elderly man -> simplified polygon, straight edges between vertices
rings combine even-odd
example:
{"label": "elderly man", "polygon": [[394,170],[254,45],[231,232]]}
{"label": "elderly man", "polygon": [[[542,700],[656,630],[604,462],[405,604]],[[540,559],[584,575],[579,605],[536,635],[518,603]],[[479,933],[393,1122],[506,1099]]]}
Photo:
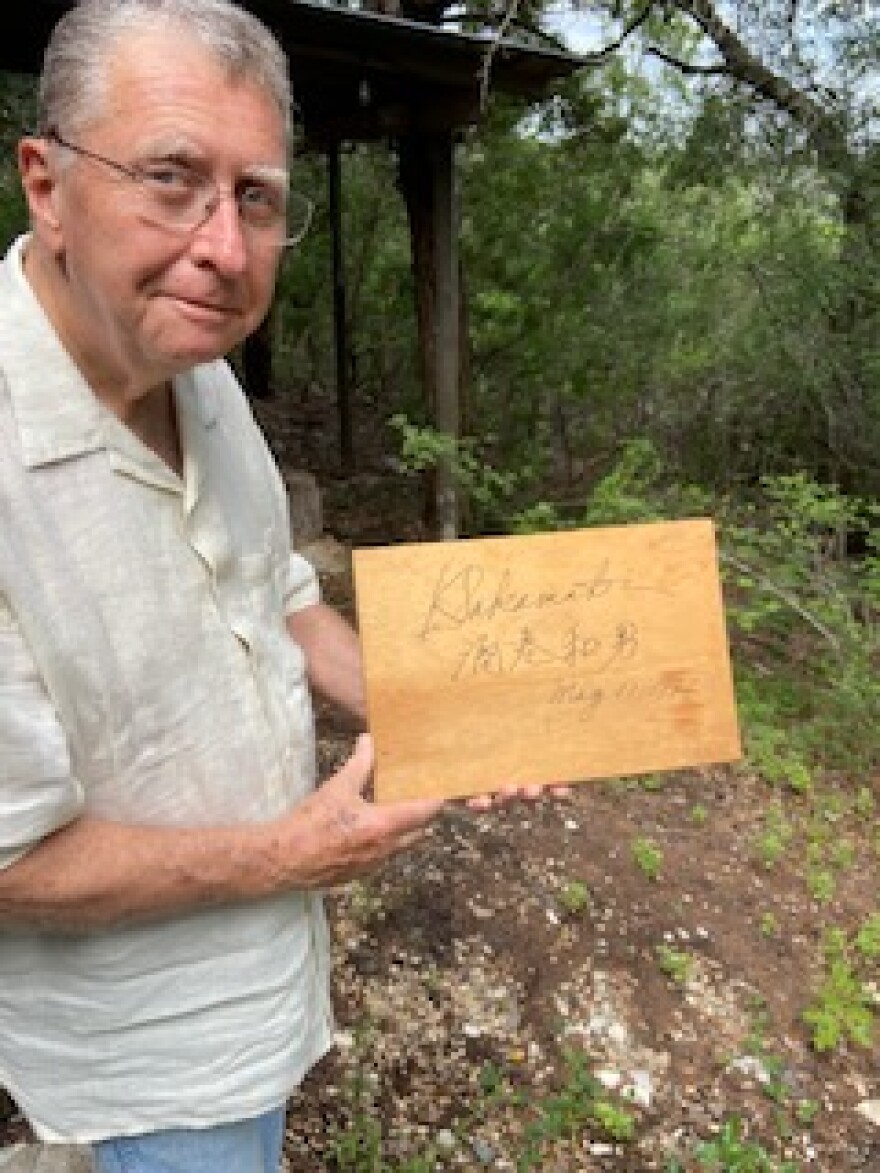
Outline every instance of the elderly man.
{"label": "elderly man", "polygon": [[319,890],[368,872],[417,839],[441,807],[428,801],[374,808],[362,795],[371,771],[371,742],[363,735],[345,767],[316,789],[310,686],[361,716],[364,712],[357,640],[343,620],[319,601],[314,573],[290,548],[285,496],[278,474],[223,354],[255,328],[268,309],[281,250],[297,232],[287,188],[290,98],[283,54],[263,25],[226,0],[84,0],[58,22],[41,78],[39,133],[21,141],[19,160],[32,231],[13,245],[0,269],[0,1075],[43,1140],[93,1144],[99,1171],[252,1173],[278,1169],[286,1098],[332,1042],[326,931]]}

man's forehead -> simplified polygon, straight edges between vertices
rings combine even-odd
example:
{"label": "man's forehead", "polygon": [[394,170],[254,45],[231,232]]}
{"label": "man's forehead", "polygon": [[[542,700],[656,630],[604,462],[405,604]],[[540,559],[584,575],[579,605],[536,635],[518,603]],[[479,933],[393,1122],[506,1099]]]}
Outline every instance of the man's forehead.
{"label": "man's forehead", "polygon": [[248,105],[249,122],[284,123],[276,100],[263,83],[255,77],[231,69],[229,64],[185,28],[163,26],[138,34],[127,32],[119,37],[104,72],[107,106],[112,113],[113,108],[125,107],[127,116],[143,114],[147,117],[157,106],[180,107],[184,110],[210,112],[215,118],[223,105],[234,104]]}
{"label": "man's forehead", "polygon": [[269,177],[285,178],[287,155],[284,119],[272,95],[257,80],[235,75],[191,35],[176,40],[166,31],[160,39],[150,38],[145,45],[129,34],[121,43],[122,51],[109,63],[104,79],[105,91],[92,126],[123,136],[126,144],[138,154],[162,158],[179,157],[197,159],[227,153],[250,171],[264,172]]}

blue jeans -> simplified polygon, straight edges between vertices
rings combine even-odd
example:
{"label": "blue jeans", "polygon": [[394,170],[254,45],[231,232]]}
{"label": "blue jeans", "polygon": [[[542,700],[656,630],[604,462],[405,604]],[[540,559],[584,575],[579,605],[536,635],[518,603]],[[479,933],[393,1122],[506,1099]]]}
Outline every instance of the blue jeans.
{"label": "blue jeans", "polygon": [[284,1133],[285,1109],[279,1108],[254,1119],[202,1129],[177,1129],[105,1140],[94,1146],[96,1173],[279,1173]]}

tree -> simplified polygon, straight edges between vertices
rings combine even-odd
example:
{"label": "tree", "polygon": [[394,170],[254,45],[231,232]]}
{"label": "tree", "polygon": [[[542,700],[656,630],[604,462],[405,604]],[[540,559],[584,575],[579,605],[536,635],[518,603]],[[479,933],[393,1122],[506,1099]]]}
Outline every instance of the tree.
{"label": "tree", "polygon": [[703,112],[692,128],[692,146],[704,132],[703,141],[717,147],[721,111],[727,118],[726,129],[773,146],[781,160],[812,160],[836,202],[841,231],[837,249],[837,265],[814,295],[824,304],[827,326],[827,364],[831,397],[823,404],[827,422],[825,475],[848,485],[867,476],[869,490],[880,491],[880,381],[875,344],[880,320],[880,100],[874,76],[880,60],[880,16],[873,0],[727,0],[587,0],[580,6],[606,18],[615,30],[606,47],[590,56],[589,63],[599,68],[629,49],[660,62],[693,84]]}

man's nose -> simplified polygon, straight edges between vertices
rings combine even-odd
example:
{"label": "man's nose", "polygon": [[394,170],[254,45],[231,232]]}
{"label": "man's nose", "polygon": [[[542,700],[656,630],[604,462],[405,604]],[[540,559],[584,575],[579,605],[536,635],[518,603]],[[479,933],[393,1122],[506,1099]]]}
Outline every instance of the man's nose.
{"label": "man's nose", "polygon": [[227,272],[240,272],[246,267],[248,259],[248,244],[235,196],[230,192],[214,192],[205,207],[204,217],[195,232],[192,244],[202,259]]}

